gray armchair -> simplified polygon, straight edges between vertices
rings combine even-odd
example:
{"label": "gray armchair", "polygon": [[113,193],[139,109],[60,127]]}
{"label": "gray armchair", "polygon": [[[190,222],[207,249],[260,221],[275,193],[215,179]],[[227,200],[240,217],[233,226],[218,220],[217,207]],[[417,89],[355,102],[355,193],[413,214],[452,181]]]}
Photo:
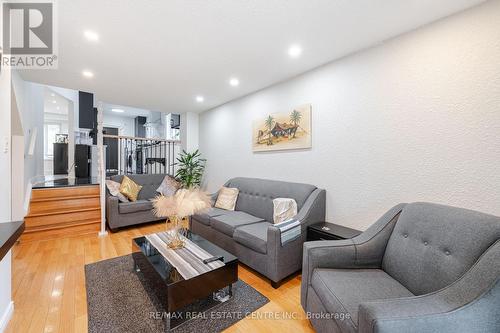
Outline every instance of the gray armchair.
{"label": "gray armchair", "polygon": [[301,303],[316,330],[324,332],[500,332],[500,218],[469,210],[427,203],[399,204],[385,214],[365,232],[350,240],[309,242],[304,244]]}

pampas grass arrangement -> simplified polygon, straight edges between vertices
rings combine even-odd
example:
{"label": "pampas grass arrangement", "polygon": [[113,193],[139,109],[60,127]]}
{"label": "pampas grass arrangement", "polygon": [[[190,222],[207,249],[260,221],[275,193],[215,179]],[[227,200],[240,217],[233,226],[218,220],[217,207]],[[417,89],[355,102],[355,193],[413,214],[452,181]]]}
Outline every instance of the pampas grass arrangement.
{"label": "pampas grass arrangement", "polygon": [[160,195],[153,199],[153,212],[156,217],[167,218],[173,223],[174,230],[173,239],[168,245],[174,249],[184,247],[184,241],[181,236],[181,232],[186,228],[182,224],[182,222],[185,218],[195,214],[207,211],[211,206],[211,200],[207,193],[204,192],[197,188],[193,188],[189,189],[179,189],[174,196],[164,197],[166,196]]}
{"label": "pampas grass arrangement", "polygon": [[181,219],[199,213],[201,213],[207,210],[211,207],[211,201],[209,196],[204,192],[197,188],[192,189],[179,189],[174,196],[166,197],[162,195],[156,197],[153,201],[153,213],[158,217],[170,217],[175,216]]}

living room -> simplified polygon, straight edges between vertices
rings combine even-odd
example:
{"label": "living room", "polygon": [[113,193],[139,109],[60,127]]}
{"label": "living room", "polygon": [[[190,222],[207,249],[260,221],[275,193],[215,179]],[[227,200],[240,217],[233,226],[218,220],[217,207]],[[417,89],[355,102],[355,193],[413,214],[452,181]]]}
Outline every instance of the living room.
{"label": "living room", "polygon": [[0,192],[0,332],[301,332],[500,332],[500,63],[500,0],[384,1],[182,1],[85,1],[49,0],[40,2],[2,1],[0,92],[1,173],[8,176]]}

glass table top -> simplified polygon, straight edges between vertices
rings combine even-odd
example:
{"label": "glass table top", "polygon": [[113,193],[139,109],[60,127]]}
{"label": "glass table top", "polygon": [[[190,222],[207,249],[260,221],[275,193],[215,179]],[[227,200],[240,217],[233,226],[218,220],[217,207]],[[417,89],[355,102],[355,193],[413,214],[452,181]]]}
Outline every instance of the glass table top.
{"label": "glass table top", "polygon": [[[133,241],[137,246],[145,257],[168,286],[184,280],[184,279],[174,266],[147,240],[145,236],[136,238]],[[195,233],[188,232],[187,238],[204,250],[214,256],[223,256],[223,261],[226,265],[237,261],[237,257],[233,255]]]}

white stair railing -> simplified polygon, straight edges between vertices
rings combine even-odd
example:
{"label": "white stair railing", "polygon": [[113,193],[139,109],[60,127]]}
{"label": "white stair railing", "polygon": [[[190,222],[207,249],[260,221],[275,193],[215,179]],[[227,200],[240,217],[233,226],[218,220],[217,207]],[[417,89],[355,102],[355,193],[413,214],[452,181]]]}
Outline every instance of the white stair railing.
{"label": "white stair railing", "polygon": [[[118,164],[116,169],[107,168],[107,174],[166,174],[175,175],[176,169],[175,160],[181,149],[180,141],[172,140],[167,140],[155,138],[144,138],[114,135],[102,135],[107,141],[116,140],[117,146]],[[112,158],[109,148],[107,158]]]}

